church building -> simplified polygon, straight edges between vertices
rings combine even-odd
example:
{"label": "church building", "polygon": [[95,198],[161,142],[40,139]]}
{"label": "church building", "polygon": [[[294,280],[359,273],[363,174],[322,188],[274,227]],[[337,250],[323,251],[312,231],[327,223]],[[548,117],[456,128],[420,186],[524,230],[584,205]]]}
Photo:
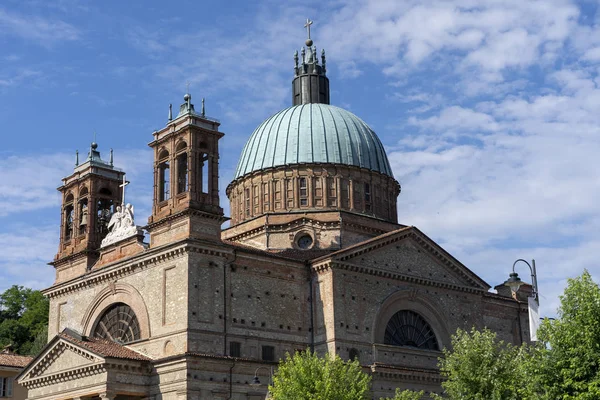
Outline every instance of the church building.
{"label": "church building", "polygon": [[[450,336],[458,329],[489,327],[504,341],[518,343],[529,336],[526,304],[514,300],[506,288],[498,286],[498,293],[490,293],[490,285],[414,226],[401,225],[398,220],[397,199],[401,190],[378,136],[361,118],[331,103],[325,51],[317,52],[309,33],[304,48],[295,54],[291,106],[272,115],[254,130],[242,151],[232,183],[219,189],[219,144],[228,139],[218,120],[206,116],[203,102],[198,112],[188,92],[178,110],[170,110],[167,124],[152,136],[154,186],[152,212],[145,226],[135,225],[133,206],[127,202],[125,173],[92,142],[88,154],[58,188],[62,197],[59,249],[52,263],[57,279],[43,293],[50,299],[49,344],[25,368],[17,379],[28,391],[29,400],[66,399],[105,400],[264,399],[271,378],[284,354],[307,349],[357,360],[372,377],[372,399],[393,395],[396,387],[441,392],[441,379],[437,366],[442,349],[450,345]],[[220,201],[224,192],[230,203],[230,216],[225,216]]]}

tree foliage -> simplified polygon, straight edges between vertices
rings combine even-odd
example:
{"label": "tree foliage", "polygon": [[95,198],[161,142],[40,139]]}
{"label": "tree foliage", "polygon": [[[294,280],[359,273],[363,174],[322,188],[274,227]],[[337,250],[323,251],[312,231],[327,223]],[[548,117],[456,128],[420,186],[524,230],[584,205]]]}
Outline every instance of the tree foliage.
{"label": "tree foliage", "polygon": [[530,386],[539,399],[583,400],[592,399],[600,399],[600,289],[587,270],[579,277],[568,280],[568,284],[561,299],[557,320],[544,320],[538,332],[539,344],[533,350],[531,358],[527,365]]}
{"label": "tree foliage", "polygon": [[388,398],[384,399],[382,398],[379,400],[420,400],[424,398],[424,391],[420,391],[404,390],[403,391],[398,388],[397,387],[394,398]]}
{"label": "tree foliage", "polygon": [[23,355],[33,355],[41,349],[40,344],[45,339],[41,336],[47,331],[49,304],[47,299],[38,291],[15,285],[0,294],[0,347],[11,345],[16,352]]}
{"label": "tree foliage", "polygon": [[[524,399],[528,397],[525,387],[525,377],[523,373],[523,364],[528,355],[526,347],[519,347],[497,340],[495,333],[487,329],[480,331],[473,328],[470,332],[464,331],[459,329],[452,338],[452,350],[444,349],[444,356],[439,363],[441,375],[446,379],[442,384],[444,391],[445,397],[454,400],[511,400]],[[442,398],[434,395],[433,398]]]}
{"label": "tree foliage", "polygon": [[359,400],[368,399],[370,395],[370,386],[371,376],[363,372],[357,360],[345,362],[338,356],[331,356],[327,354],[322,359],[309,350],[302,352],[297,352],[292,356],[286,353],[286,359],[281,361],[276,373],[273,378],[273,384],[269,388],[273,400],[296,400],[300,399],[311,400]]}

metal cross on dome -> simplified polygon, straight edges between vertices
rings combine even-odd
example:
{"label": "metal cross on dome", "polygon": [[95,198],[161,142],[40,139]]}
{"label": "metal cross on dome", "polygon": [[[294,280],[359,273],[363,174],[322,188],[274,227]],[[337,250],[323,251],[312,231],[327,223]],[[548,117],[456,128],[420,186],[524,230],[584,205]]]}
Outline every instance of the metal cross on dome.
{"label": "metal cross on dome", "polygon": [[308,39],[310,39],[310,27],[313,23],[313,21],[311,21],[311,20],[307,18],[306,22],[304,26],[306,28],[307,28],[308,35]]}
{"label": "metal cross on dome", "polygon": [[123,183],[118,186],[123,188],[122,197],[122,202],[121,204],[124,208],[125,204],[125,188],[129,183],[130,185],[130,181],[127,181],[125,178],[125,173],[123,176]]}

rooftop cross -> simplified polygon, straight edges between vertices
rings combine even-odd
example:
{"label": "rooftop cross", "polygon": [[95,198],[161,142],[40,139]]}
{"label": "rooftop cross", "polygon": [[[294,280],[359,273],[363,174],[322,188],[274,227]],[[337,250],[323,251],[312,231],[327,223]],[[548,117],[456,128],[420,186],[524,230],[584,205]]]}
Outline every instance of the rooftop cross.
{"label": "rooftop cross", "polygon": [[306,28],[307,28],[308,37],[309,41],[311,39],[310,34],[310,27],[313,23],[314,22],[307,18],[306,22],[304,26]]}
{"label": "rooftop cross", "polygon": [[122,198],[122,202],[121,204],[124,208],[125,204],[125,188],[130,182],[125,180],[125,175],[123,175],[123,183],[118,186],[123,188]]}
{"label": "rooftop cross", "polygon": [[189,93],[190,82],[188,81],[186,81],[186,93]]}

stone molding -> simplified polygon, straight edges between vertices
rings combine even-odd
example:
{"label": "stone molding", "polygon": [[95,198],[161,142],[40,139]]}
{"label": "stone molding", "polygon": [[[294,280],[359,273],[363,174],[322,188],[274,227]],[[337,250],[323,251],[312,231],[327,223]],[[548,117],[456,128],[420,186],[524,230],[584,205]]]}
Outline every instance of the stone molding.
{"label": "stone molding", "polygon": [[[411,282],[437,282],[428,279],[417,277],[412,277],[400,274],[382,271],[376,268],[362,267],[354,266],[350,263],[346,261],[377,249],[402,240],[408,238],[412,238],[433,257],[444,265],[448,267],[470,283],[474,285],[474,288],[468,288],[472,293],[483,292],[489,290],[489,285],[482,280],[463,265],[439,247],[431,245],[432,241],[423,235],[414,227],[406,227],[394,232],[390,232],[385,238],[376,237],[363,244],[359,244],[326,256],[318,258],[317,263],[313,265],[313,269],[318,272],[325,267],[327,263],[331,264],[332,262],[339,266],[348,266],[345,268],[361,268],[369,273],[396,279],[404,277],[409,278]],[[458,288],[462,287],[439,282],[438,285],[449,285]],[[469,275],[464,271],[468,269]],[[467,287],[457,290],[465,290]]]}
{"label": "stone molding", "polygon": [[380,344],[384,344],[384,338],[387,325],[391,317],[397,312],[403,310],[408,310],[416,312],[424,318],[433,330],[440,350],[450,345],[450,334],[444,318],[438,311],[444,308],[441,305],[420,294],[418,289],[412,288],[410,289],[398,290],[391,294],[381,303],[373,322],[371,329],[373,343]]}
{"label": "stone molding", "polygon": [[461,286],[444,282],[436,281],[421,277],[401,274],[374,268],[347,263],[333,262],[329,261],[320,263],[312,267],[312,270],[318,274],[323,274],[332,269],[341,269],[375,276],[385,278],[428,286],[441,288],[475,294],[486,293],[481,289],[465,286]]}
{"label": "stone molding", "polygon": [[436,384],[440,384],[445,380],[439,375],[439,371],[435,370],[419,369],[414,368],[398,367],[391,365],[375,363],[369,367],[374,378],[379,377],[385,379],[389,379],[418,382],[424,382]]}
{"label": "stone molding", "polygon": [[41,291],[48,298],[60,297],[78,290],[82,290],[94,284],[102,284],[107,281],[120,279],[148,268],[154,267],[178,258],[189,252],[199,253],[209,255],[226,258],[231,252],[202,246],[192,242],[187,242],[187,239],[182,242],[167,245],[170,246],[178,246],[167,250],[163,248],[154,248],[155,254],[144,253],[129,260],[119,261],[114,264],[106,266],[90,273]]}
{"label": "stone molding", "polygon": [[61,340],[46,353],[39,362],[32,367],[28,373],[31,376],[38,376],[44,372],[58,357],[66,351],[71,351],[87,359],[91,362],[97,361],[98,357],[87,351],[80,348],[79,347]]}
{"label": "stone molding", "polygon": [[139,291],[131,285],[118,282],[111,284],[99,293],[96,296],[89,306],[85,313],[81,323],[83,334],[86,336],[91,336],[98,319],[104,312],[109,307],[116,303],[122,303],[126,304],[132,309],[136,316],[140,327],[140,340],[150,338],[151,335],[148,309]]}

